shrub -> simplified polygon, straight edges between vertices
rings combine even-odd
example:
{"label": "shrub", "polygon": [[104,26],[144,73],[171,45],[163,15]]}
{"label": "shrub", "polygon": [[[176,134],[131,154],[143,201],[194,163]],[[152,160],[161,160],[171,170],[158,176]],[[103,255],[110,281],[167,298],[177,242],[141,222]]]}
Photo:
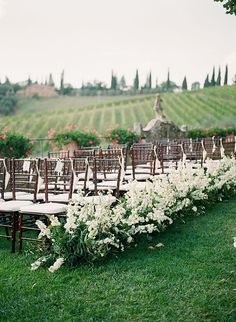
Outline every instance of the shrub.
{"label": "shrub", "polygon": [[8,115],[14,112],[17,104],[17,100],[15,96],[8,96],[10,97],[0,95],[0,114],[7,115]]}
{"label": "shrub", "polygon": [[18,134],[14,133],[6,132],[7,133],[1,132],[0,135],[0,153],[1,157],[16,157],[14,158],[28,157],[31,153],[33,146],[32,141],[31,143],[30,139]]}
{"label": "shrub", "polygon": [[217,137],[224,137],[228,135],[236,135],[236,128],[215,128],[205,129],[197,128],[188,131],[187,134],[188,137],[193,139],[200,138],[216,136]]}
{"label": "shrub", "polygon": [[141,138],[138,134],[134,132],[129,129],[113,128],[115,129],[109,129],[106,134],[105,137],[110,143],[115,144],[126,144],[130,147],[133,143],[138,143]]}
{"label": "shrub", "polygon": [[72,142],[76,142],[79,146],[84,147],[94,146],[99,145],[100,141],[99,137],[97,133],[93,131],[89,132],[85,131],[71,130],[64,130],[63,132],[54,134],[53,138],[55,142],[55,144],[59,147],[63,147],[61,146],[66,145]]}

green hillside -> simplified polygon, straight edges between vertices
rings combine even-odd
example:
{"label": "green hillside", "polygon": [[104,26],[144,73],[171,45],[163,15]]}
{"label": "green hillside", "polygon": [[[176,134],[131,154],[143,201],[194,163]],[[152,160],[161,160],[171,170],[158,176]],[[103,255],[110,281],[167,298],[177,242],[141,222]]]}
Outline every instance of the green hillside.
{"label": "green hillside", "polygon": [[[82,130],[84,127],[95,128],[102,133],[109,127],[118,125],[124,128],[133,127],[133,123],[139,121],[144,125],[154,117],[153,105],[155,100],[154,96],[112,97],[66,97],[44,98],[35,98],[19,99],[17,114],[10,116],[2,117],[0,122],[2,126],[8,126],[12,129],[23,134],[30,134],[32,138],[45,137],[50,128],[55,128],[59,130],[68,125],[75,125]],[[222,127],[236,124],[236,86],[225,86],[227,87],[210,88],[193,92],[179,93],[168,93],[162,95],[164,111],[168,118],[179,125],[186,124],[190,127],[210,127],[217,126]]]}

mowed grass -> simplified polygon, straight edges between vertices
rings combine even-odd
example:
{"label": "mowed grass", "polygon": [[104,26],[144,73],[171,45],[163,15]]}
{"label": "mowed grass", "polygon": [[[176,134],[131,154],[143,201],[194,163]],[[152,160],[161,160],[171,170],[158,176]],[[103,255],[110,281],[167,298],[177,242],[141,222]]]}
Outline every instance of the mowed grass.
{"label": "mowed grass", "polygon": [[[83,264],[76,269],[62,268],[53,275],[43,268],[33,272],[28,268],[33,260],[33,256],[11,254],[6,240],[0,239],[0,321],[175,321],[216,321],[223,322],[236,321],[236,250],[233,246],[233,236],[236,236],[236,198],[229,201],[211,207],[204,216],[187,218],[174,224],[168,231],[154,236],[149,242],[145,238],[135,247],[99,263],[93,265]],[[148,247],[157,243],[163,243],[165,247],[149,251]]]}
{"label": "mowed grass", "polygon": [[[116,97],[66,97],[44,98],[20,98],[16,115],[1,118],[0,125],[7,126],[16,131],[23,134],[27,134],[33,138],[45,137],[50,129],[53,128],[60,130],[67,126],[74,125],[81,129],[88,127],[91,129],[95,128],[102,134],[110,127],[117,125],[124,128],[133,127],[134,122],[140,122],[145,126],[155,115],[153,108],[155,99],[155,95],[141,95],[129,97],[124,96]],[[161,95],[163,100],[163,107],[168,119],[173,121],[179,125],[187,124],[190,127],[225,127],[235,125],[236,117],[236,86],[224,86],[189,92],[179,93],[168,93]]]}

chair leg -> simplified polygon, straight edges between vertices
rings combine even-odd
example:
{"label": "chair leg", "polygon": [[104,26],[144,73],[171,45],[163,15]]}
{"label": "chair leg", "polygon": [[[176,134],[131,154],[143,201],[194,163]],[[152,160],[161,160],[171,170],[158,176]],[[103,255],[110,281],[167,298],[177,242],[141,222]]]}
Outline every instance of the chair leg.
{"label": "chair leg", "polygon": [[19,213],[18,228],[18,252],[20,253],[22,250],[22,226],[23,214],[21,213]]}
{"label": "chair leg", "polygon": [[17,219],[17,213],[13,213],[12,216],[12,253],[15,253],[15,247],[16,239],[16,235]]}

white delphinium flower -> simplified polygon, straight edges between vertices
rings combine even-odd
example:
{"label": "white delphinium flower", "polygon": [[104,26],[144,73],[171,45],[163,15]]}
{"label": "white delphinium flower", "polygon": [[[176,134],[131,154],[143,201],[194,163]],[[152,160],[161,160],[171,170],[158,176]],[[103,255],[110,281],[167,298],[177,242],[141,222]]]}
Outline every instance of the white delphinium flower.
{"label": "white delphinium flower", "polygon": [[233,238],[234,241],[233,245],[236,249],[236,237]]}
{"label": "white delphinium flower", "polygon": [[51,226],[61,226],[61,224],[56,216],[52,215],[47,216],[49,217],[51,224]]}
{"label": "white delphinium flower", "polygon": [[64,262],[64,258],[58,258],[54,263],[52,266],[50,266],[48,270],[52,273],[59,269]]}
{"label": "white delphinium flower", "polygon": [[44,256],[45,257],[38,258],[35,262],[31,264],[31,270],[37,270],[43,263],[44,262],[45,262],[47,258]]}
{"label": "white delphinium flower", "polygon": [[193,206],[192,208],[193,212],[197,212],[197,210],[198,210],[196,206]]}
{"label": "white delphinium flower", "polygon": [[51,237],[51,233],[49,228],[40,220],[36,220],[36,224],[40,230],[40,232],[38,236],[39,239],[43,237],[44,236],[46,236],[49,240]]}

